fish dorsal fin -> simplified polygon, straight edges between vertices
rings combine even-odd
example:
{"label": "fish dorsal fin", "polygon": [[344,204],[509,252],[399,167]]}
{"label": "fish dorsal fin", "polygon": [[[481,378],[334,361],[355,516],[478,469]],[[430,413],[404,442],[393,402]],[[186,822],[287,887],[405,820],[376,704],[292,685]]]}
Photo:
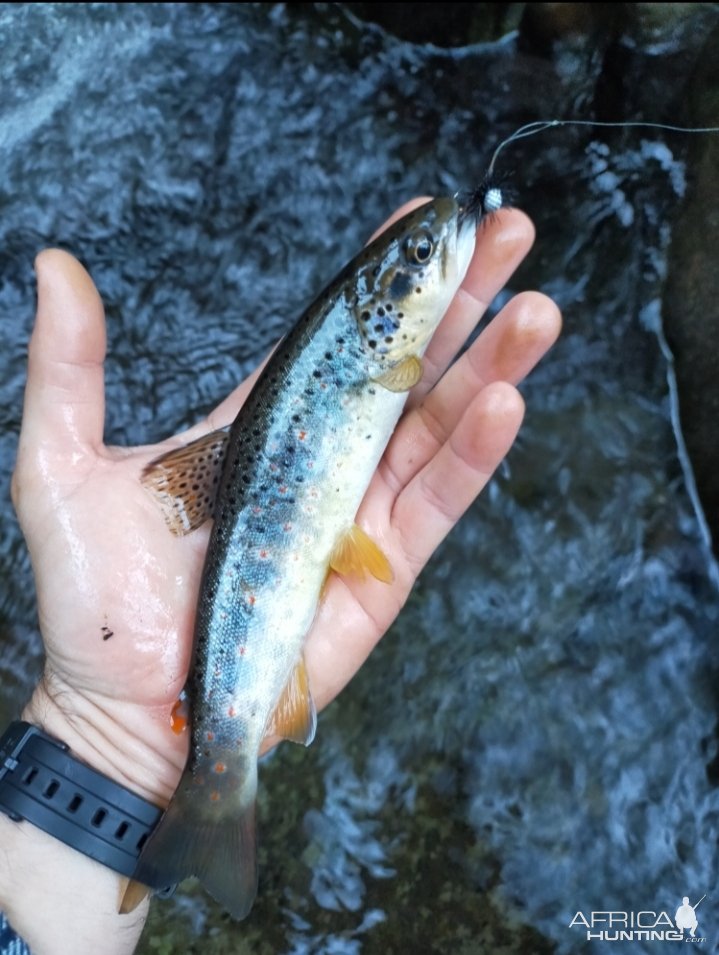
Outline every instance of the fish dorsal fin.
{"label": "fish dorsal fin", "polygon": [[197,528],[213,515],[215,500],[225,460],[229,435],[227,427],[212,432],[180,448],[171,450],[149,463],[143,471],[141,482],[157,501],[170,530],[175,535],[182,536]]}
{"label": "fish dorsal fin", "polygon": [[315,735],[317,718],[315,706],[310,693],[308,677],[303,657],[295,666],[274,710],[267,728],[266,736],[277,736],[308,746],[312,741]]}
{"label": "fish dorsal fin", "polygon": [[423,364],[420,358],[415,355],[409,355],[378,377],[373,380],[384,388],[393,392],[399,392],[408,391],[421,380],[423,373]]}
{"label": "fish dorsal fin", "polygon": [[386,583],[391,583],[394,577],[391,565],[387,557],[379,547],[357,524],[353,524],[349,529],[344,532],[335,544],[330,557],[330,568],[342,576],[353,576],[365,577],[367,573],[379,580]]}

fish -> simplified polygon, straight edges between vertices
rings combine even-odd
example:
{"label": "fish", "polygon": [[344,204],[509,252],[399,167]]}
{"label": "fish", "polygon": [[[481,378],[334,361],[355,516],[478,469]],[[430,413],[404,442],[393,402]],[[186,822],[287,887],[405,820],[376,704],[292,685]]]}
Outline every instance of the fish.
{"label": "fish", "polygon": [[199,590],[191,666],[185,689],[192,728],[188,763],[165,813],[140,853],[133,884],[168,885],[193,875],[235,920],[248,916],[258,885],[255,812],[259,754],[264,738],[274,736],[309,745],[315,735],[317,719],[302,650],[330,574],[370,576],[390,584],[394,573],[384,552],[355,521],[357,511],[412,388],[422,379],[424,351],[466,274],[473,254],[484,198],[478,193],[436,198],[403,216],[356,255],[303,314],[276,348],[232,424],[158,458],[146,467],[141,481],[160,504],[171,532],[181,536],[214,519]]}

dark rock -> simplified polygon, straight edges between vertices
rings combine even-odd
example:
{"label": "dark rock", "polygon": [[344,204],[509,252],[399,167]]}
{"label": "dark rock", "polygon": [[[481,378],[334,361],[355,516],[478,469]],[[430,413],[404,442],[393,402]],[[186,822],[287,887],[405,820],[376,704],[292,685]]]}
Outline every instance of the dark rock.
{"label": "dark rock", "polygon": [[[666,288],[664,311],[667,338],[674,353],[682,429],[695,474],[697,487],[713,538],[715,553],[719,554],[719,442],[718,437],[719,407],[719,270],[716,265],[719,242],[719,134],[693,137],[690,149],[690,164],[693,174],[688,183],[687,197],[675,224]],[[698,127],[719,123],[719,31],[715,30],[708,39],[688,92],[688,109],[682,120]]]}

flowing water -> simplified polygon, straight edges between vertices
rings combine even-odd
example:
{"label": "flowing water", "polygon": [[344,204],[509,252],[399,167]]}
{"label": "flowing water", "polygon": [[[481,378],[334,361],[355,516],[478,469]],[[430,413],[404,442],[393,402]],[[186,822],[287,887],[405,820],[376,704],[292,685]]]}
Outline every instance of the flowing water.
{"label": "flowing water", "polygon": [[[662,133],[565,128],[511,146],[502,161],[522,206],[538,221],[539,243],[509,291],[536,286],[554,297],[565,312],[564,337],[524,388],[527,422],[504,468],[428,566],[401,617],[353,684],[321,717],[317,740],[308,751],[285,745],[261,767],[261,894],[248,922],[233,925],[192,882],[153,909],[139,952],[365,953],[605,951],[571,920],[578,911],[676,910],[683,896],[708,896],[697,911],[705,952],[719,939],[719,887],[716,840],[717,580],[677,423],[672,366],[662,327],[662,293],[674,215],[686,190],[688,141]],[[475,185],[499,140],[525,121],[559,115],[591,116],[600,98],[606,115],[661,117],[678,68],[687,73],[719,15],[710,4],[667,35],[621,44],[623,88],[595,43],[572,35],[545,55],[524,52],[516,33],[453,49],[402,40],[338,7],[30,4],[0,7],[0,329],[0,503],[5,517],[0,541],[0,716],[15,717],[41,667],[30,568],[9,500],[34,299],[32,260],[49,243],[69,248],[86,262],[106,301],[109,334],[107,442],[150,442],[193,423],[237,383],[390,211],[412,195],[453,191]],[[656,942],[633,941],[631,951],[656,951]]]}

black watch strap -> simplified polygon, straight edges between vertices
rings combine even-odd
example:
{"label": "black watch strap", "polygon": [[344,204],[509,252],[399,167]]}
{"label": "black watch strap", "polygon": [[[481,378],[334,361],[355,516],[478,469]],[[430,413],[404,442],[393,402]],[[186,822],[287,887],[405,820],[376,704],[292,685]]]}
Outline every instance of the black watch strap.
{"label": "black watch strap", "polygon": [[[25,721],[15,721],[0,739],[0,810],[15,821],[26,820],[71,847],[126,876],[132,876],[142,847],[162,815],[162,810],[73,757],[66,745]],[[151,886],[168,893],[167,887]]]}

